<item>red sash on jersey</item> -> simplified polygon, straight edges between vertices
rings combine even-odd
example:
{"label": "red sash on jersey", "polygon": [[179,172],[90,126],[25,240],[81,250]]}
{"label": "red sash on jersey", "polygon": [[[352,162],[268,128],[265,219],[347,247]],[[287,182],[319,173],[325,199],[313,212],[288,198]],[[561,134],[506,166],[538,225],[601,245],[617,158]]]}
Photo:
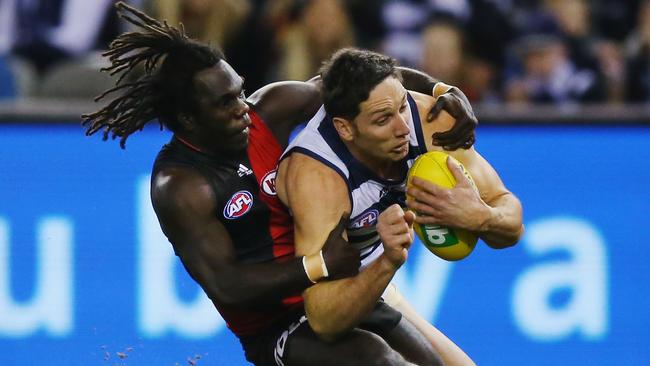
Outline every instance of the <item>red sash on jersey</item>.
{"label": "red sash on jersey", "polygon": [[[269,231],[273,240],[273,256],[277,262],[286,261],[294,257],[294,244],[293,221],[286,208],[277,196],[275,188],[275,175],[279,159],[282,153],[282,148],[272,133],[257,113],[251,110],[249,114],[252,124],[249,128],[250,133],[247,151],[252,168],[259,185],[260,191],[259,196],[270,209]],[[293,309],[303,301],[302,297],[298,294],[293,296],[287,297],[282,300],[283,308],[277,311],[261,312],[243,311],[235,309],[218,309],[230,328],[236,335],[254,335]]]}

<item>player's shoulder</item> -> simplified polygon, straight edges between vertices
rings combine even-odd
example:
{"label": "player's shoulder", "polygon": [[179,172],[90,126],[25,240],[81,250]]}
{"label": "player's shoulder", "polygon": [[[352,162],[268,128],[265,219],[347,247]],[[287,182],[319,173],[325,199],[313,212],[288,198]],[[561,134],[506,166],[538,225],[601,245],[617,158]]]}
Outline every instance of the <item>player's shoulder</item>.
{"label": "player's shoulder", "polygon": [[433,96],[409,90],[409,93],[415,102],[417,106],[419,116],[420,116],[421,120],[425,121],[429,112],[434,105],[436,100]]}
{"label": "player's shoulder", "polygon": [[[289,158],[281,163],[287,165],[285,170],[281,164],[278,178],[284,185],[281,199],[285,202],[298,222],[315,219],[323,220],[327,217],[340,217],[342,212],[350,212],[350,205],[348,185],[342,176],[331,167],[311,156],[298,152],[293,152]],[[312,216],[314,212],[318,212],[319,216]]]}
{"label": "player's shoulder", "polygon": [[324,162],[313,157],[299,152],[295,152],[291,154],[289,161],[282,162],[287,165],[287,169],[282,172],[284,176],[282,177],[294,194],[307,195],[318,195],[319,199],[316,201],[332,199],[336,197],[348,198],[348,186],[341,173],[336,170]]}
{"label": "player's shoulder", "polygon": [[430,107],[434,102],[435,104],[435,98],[431,95],[429,95],[410,90],[408,92],[411,96],[418,106],[418,108],[426,108]]}
{"label": "player's shoulder", "polygon": [[154,207],[158,209],[171,210],[181,210],[190,209],[196,211],[210,211],[213,207],[215,194],[207,179],[199,172],[192,168],[179,165],[163,167],[156,171],[152,178],[151,185],[151,197]]}
{"label": "player's shoulder", "polygon": [[311,179],[322,182],[328,182],[333,180],[345,184],[340,175],[340,174],[322,160],[310,155],[304,153],[300,151],[295,151],[285,160],[290,159],[282,164],[288,164],[288,172],[296,177],[301,178],[304,180]]}

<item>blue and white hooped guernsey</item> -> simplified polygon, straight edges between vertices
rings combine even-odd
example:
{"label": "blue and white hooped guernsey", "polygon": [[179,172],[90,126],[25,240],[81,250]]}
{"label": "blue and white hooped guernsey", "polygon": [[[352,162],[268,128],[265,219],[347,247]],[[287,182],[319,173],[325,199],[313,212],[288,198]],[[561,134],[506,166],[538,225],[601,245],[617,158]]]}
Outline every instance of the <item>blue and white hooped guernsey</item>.
{"label": "blue and white hooped guernsey", "polygon": [[400,181],[382,179],[353,157],[345,145],[340,139],[333,125],[331,116],[327,115],[323,106],[289,145],[282,156],[297,152],[307,155],[321,162],[335,171],[347,182],[352,210],[347,230],[349,242],[361,251],[361,268],[364,268],[378,257],[383,251],[383,247],[376,229],[377,218],[382,211],[394,203],[398,203],[405,207],[405,197],[406,175],[415,158],[426,151],[426,147],[416,104],[411,95],[407,94],[409,115],[408,121],[410,132],[409,153],[404,162],[403,171],[403,177]]}

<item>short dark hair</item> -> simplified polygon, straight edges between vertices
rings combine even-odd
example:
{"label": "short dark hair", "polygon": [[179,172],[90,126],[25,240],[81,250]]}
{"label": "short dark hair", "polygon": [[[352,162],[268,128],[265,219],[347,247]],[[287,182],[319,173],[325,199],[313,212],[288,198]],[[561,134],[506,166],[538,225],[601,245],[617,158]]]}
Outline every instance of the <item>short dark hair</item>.
{"label": "short dark hair", "polygon": [[[120,75],[115,85],[94,100],[101,100],[109,94],[120,91],[120,95],[99,111],[82,116],[84,126],[90,124],[85,132],[88,136],[102,129],[105,141],[110,134],[113,138],[120,137],[120,146],[124,148],[126,140],[131,134],[143,128],[146,123],[157,118],[161,127],[165,126],[175,133],[179,129],[178,114],[190,114],[197,109],[193,86],[193,79],[197,72],[215,65],[225,58],[221,52],[187,37],[182,26],[178,28],[162,23],[119,1],[116,5],[119,15],[128,22],[138,27],[141,31],[124,33],[115,39],[104,54],[110,61],[110,66],[101,70]],[[122,83],[123,78],[133,76],[134,70],[141,63],[145,71],[132,82]]]}
{"label": "short dark hair", "polygon": [[327,113],[335,117],[341,117],[352,120],[360,113],[359,105],[368,98],[371,91],[386,78],[392,76],[401,79],[401,75],[396,67],[397,63],[395,59],[372,51],[352,48],[346,48],[336,52],[329,60],[324,63],[320,71],[322,79],[322,90],[324,105]]}

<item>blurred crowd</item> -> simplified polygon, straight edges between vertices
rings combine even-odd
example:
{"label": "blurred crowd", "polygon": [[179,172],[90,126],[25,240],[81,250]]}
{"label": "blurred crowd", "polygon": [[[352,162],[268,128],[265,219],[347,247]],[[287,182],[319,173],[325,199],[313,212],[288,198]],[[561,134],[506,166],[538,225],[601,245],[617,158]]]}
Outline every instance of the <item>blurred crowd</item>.
{"label": "blurred crowd", "polygon": [[[230,62],[246,79],[246,88],[251,91],[271,81],[288,79],[305,80],[315,75],[322,61],[340,47],[353,46],[373,49],[393,56],[403,65],[413,67],[463,89],[471,101],[485,103],[650,103],[650,0],[133,0],[128,2],[171,24],[183,23],[187,34],[221,48]],[[112,6],[113,0],[0,0],[0,98],[43,97],[87,97],[110,87],[110,78],[95,71],[106,63],[98,54],[115,36],[126,30]]]}

